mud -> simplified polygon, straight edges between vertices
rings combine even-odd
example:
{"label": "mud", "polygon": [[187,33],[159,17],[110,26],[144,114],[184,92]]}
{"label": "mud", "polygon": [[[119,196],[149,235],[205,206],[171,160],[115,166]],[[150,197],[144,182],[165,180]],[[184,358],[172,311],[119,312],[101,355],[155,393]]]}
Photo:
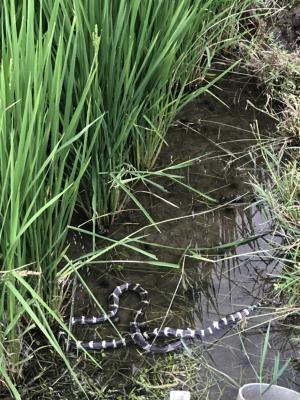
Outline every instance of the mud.
{"label": "mud", "polygon": [[290,9],[286,9],[279,13],[274,19],[271,24],[270,29],[273,33],[276,39],[277,40],[284,45],[286,49],[293,51],[299,48],[300,42],[300,4]]}

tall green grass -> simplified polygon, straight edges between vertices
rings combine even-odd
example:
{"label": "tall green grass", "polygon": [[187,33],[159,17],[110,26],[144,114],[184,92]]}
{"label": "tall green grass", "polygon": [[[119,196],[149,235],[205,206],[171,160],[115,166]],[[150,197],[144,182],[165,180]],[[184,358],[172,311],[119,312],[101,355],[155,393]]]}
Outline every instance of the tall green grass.
{"label": "tall green grass", "polygon": [[[120,206],[120,194],[123,189],[120,183],[133,170],[152,169],[163,144],[168,127],[179,109],[194,97],[205,91],[209,85],[204,79],[214,54],[232,43],[239,34],[237,22],[241,16],[247,1],[224,0],[220,2],[210,0],[194,1],[153,0],[145,1],[138,0],[102,1],[91,0],[87,3],[83,0],[74,1],[66,0],[61,3],[61,13],[57,23],[57,32],[63,32],[68,38],[74,17],[78,35],[75,71],[77,78],[76,85],[80,94],[97,48],[98,72],[93,83],[91,110],[92,116],[97,115],[101,109],[105,112],[103,123],[97,127],[97,139],[93,148],[92,159],[82,181],[81,204],[87,215],[102,224],[109,225],[112,221],[114,212]],[[53,0],[47,0],[42,3],[48,20],[52,15]],[[198,84],[198,89],[191,91],[191,81]],[[70,108],[79,100],[74,96]],[[195,78],[194,71],[198,67],[198,77]],[[60,36],[56,33],[55,38],[59,40]]]}
{"label": "tall green grass", "polygon": [[[5,0],[1,7],[1,20],[0,111],[0,249],[1,263],[0,286],[1,291],[0,304],[1,325],[0,330],[0,355],[2,376],[19,375],[21,370],[20,356],[24,350],[22,336],[37,324],[50,339],[53,335],[46,321],[47,316],[27,287],[17,277],[23,276],[39,299],[54,307],[57,293],[56,271],[64,251],[67,228],[72,215],[78,194],[79,184],[88,164],[91,138],[89,133],[92,123],[89,103],[90,88],[96,72],[96,64],[91,62],[89,72],[79,94],[76,84],[75,72],[72,68],[77,54],[77,34],[73,23],[68,37],[60,35],[57,43],[53,42],[56,29],[60,1],[54,1],[51,16],[46,26],[41,10],[32,2],[23,2],[22,7],[13,0]],[[76,93],[78,101],[71,111],[65,106]],[[84,118],[86,127],[79,130],[79,123]],[[37,322],[33,318],[34,314],[39,316]]]}

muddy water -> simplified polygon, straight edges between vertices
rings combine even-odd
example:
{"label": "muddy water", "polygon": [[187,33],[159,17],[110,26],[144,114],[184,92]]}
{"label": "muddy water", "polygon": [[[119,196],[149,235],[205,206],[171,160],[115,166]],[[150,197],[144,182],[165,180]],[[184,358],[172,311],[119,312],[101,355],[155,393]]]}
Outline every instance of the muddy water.
{"label": "muddy water", "polygon": [[[178,268],[164,268],[151,265],[151,258],[125,247],[119,247],[109,254],[107,261],[89,266],[84,275],[87,284],[100,303],[105,307],[107,296],[116,285],[125,281],[138,282],[149,291],[151,303],[146,316],[150,326],[194,327],[200,329],[213,320],[253,303],[266,295],[274,277],[281,272],[281,260],[276,255],[276,247],[280,242],[280,237],[270,233],[273,227],[272,218],[264,206],[257,201],[249,183],[249,173],[260,179],[266,179],[255,154],[256,139],[251,128],[259,126],[260,135],[267,138],[272,127],[271,121],[248,105],[248,99],[257,106],[264,100],[253,83],[239,75],[232,75],[212,91],[221,101],[207,94],[187,106],[180,114],[169,131],[166,145],[163,149],[158,162],[158,170],[191,159],[198,158],[190,167],[168,171],[183,177],[182,181],[193,190],[164,177],[153,180],[165,190],[151,184],[134,187],[137,198],[158,225],[159,230],[152,227],[143,228],[150,223],[134,204],[127,203],[127,211],[118,216],[108,237],[99,242],[98,246],[109,245],[108,239],[120,239],[138,230],[137,236],[145,235],[135,246],[156,257],[156,261],[175,264]],[[257,380],[254,370],[259,371],[259,361],[265,331],[263,326],[247,329],[261,321],[262,317],[251,319],[245,333],[239,334],[233,332],[214,343],[202,344],[198,342],[191,349],[203,349],[203,356],[212,367],[222,372],[217,381],[210,383],[210,399],[232,400],[236,395],[236,389],[225,374],[238,384]],[[98,354],[104,366],[103,372],[93,371],[92,375],[100,384],[120,391],[132,386],[142,368],[148,368],[157,359],[164,363],[168,356],[142,356],[135,347]],[[282,360],[294,355],[292,343],[288,339],[288,332],[278,324],[274,324],[264,370],[267,374],[273,365],[276,351],[280,351]],[[121,304],[119,330],[126,331],[134,309],[138,307],[138,302],[134,295],[124,295]],[[83,289],[78,285],[75,306],[77,314],[99,313]],[[197,394],[205,384],[204,373],[198,364],[199,376],[194,383],[181,386],[193,390],[193,399],[203,398]],[[87,252],[91,246],[88,239],[75,233],[76,246],[72,246],[72,256],[80,255],[82,245]],[[89,334],[91,339],[107,338],[108,332],[103,326],[88,332],[80,330],[81,339],[86,339]],[[290,387],[294,387],[296,376],[290,368],[280,380]],[[216,202],[209,202],[196,191],[207,193]],[[263,315],[271,312],[269,308],[262,310]],[[150,388],[147,396],[152,398]]]}

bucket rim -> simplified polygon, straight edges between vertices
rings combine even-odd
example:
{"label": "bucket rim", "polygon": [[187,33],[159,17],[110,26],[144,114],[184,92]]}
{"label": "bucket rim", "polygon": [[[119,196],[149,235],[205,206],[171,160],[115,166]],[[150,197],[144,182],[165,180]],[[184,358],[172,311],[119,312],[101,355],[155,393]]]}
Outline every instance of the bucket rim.
{"label": "bucket rim", "polygon": [[299,396],[299,400],[300,400],[300,393],[286,387],[274,384],[266,383],[249,383],[240,387],[239,392],[239,396],[242,396],[242,398],[244,397],[243,392],[246,389],[250,387],[260,387],[265,388],[269,386],[270,386],[270,388],[278,389],[281,392],[285,392],[288,394],[294,394]]}

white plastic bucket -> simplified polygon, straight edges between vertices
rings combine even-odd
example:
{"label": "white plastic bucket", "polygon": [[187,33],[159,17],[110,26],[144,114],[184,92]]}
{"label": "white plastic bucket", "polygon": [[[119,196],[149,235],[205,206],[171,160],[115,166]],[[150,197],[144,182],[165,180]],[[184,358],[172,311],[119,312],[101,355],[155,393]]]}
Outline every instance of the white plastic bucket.
{"label": "white plastic bucket", "polygon": [[269,384],[251,383],[253,384],[247,384],[243,386],[239,389],[239,394],[238,392],[237,400],[300,400],[300,394],[294,391],[287,388],[275,385],[270,386]]}

